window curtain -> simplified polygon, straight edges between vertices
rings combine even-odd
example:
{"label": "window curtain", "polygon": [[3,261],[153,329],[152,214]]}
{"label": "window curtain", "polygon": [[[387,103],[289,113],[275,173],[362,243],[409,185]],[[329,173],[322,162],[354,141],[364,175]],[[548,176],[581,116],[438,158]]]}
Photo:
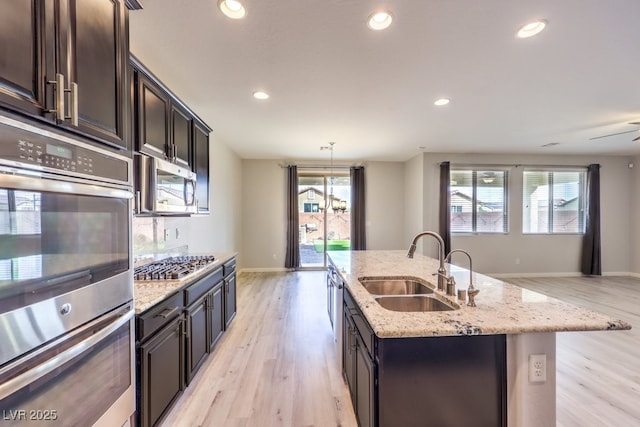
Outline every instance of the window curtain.
{"label": "window curtain", "polygon": [[365,211],[365,191],[364,166],[350,167],[351,191],[351,250],[366,250]]}
{"label": "window curtain", "polygon": [[297,166],[293,165],[289,165],[286,169],[287,176],[286,183],[286,214],[287,220],[286,243],[285,268],[292,269],[296,269],[300,267],[299,234],[298,190],[298,179]]}
{"label": "window curtain", "polygon": [[443,239],[445,245],[444,249],[446,255],[451,251],[451,231],[450,208],[450,161],[440,163],[440,183],[439,206],[439,233]]}
{"label": "window curtain", "polygon": [[600,168],[600,164],[592,164],[588,166],[587,179],[587,212],[585,234],[584,233],[582,252],[582,273],[586,275],[601,275],[601,245],[600,222],[600,176],[599,172]]}

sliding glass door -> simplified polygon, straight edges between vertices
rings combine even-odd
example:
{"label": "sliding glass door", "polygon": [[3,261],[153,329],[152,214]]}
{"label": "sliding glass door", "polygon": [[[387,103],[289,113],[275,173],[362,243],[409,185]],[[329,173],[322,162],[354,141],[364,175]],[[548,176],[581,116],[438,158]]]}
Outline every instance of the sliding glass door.
{"label": "sliding glass door", "polygon": [[350,178],[348,172],[341,173],[309,172],[299,172],[298,181],[298,198],[300,253],[301,268],[311,269],[326,268],[325,254],[327,250],[350,250],[351,211],[351,193]]}

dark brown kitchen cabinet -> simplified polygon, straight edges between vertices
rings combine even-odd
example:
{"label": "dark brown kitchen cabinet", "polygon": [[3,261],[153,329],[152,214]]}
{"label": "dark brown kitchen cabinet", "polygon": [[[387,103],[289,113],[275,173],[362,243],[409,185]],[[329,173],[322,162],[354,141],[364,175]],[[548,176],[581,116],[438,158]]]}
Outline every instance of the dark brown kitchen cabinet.
{"label": "dark brown kitchen cabinet", "polygon": [[208,330],[208,315],[210,302],[209,297],[209,293],[198,300],[198,301],[186,309],[187,330],[186,337],[186,359],[187,363],[186,370],[186,382],[189,384],[207,356],[209,347]]}
{"label": "dark brown kitchen cabinet", "polygon": [[196,197],[198,209],[198,213],[209,213],[210,209],[209,184],[209,174],[210,170],[209,157],[209,133],[212,131],[205,125],[197,120],[193,120],[193,169],[197,176]]}
{"label": "dark brown kitchen cabinet", "polygon": [[184,318],[181,314],[169,323],[151,338],[138,347],[138,373],[139,377],[138,414],[140,426],[155,426],[177,397],[181,394],[185,387],[184,378],[184,350],[185,346],[184,323]]}
{"label": "dark brown kitchen cabinet", "polygon": [[193,122],[196,117],[194,113],[181,101],[148,69],[136,57],[130,56],[130,62],[134,70],[134,125],[136,129],[136,150],[195,170],[194,157],[194,133]]}
{"label": "dark brown kitchen cabinet", "polygon": [[225,329],[229,327],[236,314],[236,260],[234,258],[224,264],[224,273],[225,277],[224,281],[225,303]]}
{"label": "dark brown kitchen cabinet", "polygon": [[224,295],[224,282],[221,282],[213,289],[209,296],[210,300],[209,316],[210,322],[209,347],[211,352],[215,345],[221,337],[225,329]]}
{"label": "dark brown kitchen cabinet", "polygon": [[173,158],[176,164],[177,163],[187,167],[190,165],[189,158],[190,160],[192,141],[192,117],[185,111],[176,105],[172,105],[171,108],[172,148],[173,152]]}
{"label": "dark brown kitchen cabinet", "polygon": [[165,159],[169,159],[169,131],[170,125],[169,116],[171,109],[169,96],[148,77],[142,72],[136,71],[134,80],[136,85],[135,98],[136,112],[135,117],[137,132],[137,147],[138,151],[154,156]]}
{"label": "dark brown kitchen cabinet", "polygon": [[128,149],[129,110],[128,77],[128,10],[122,0],[32,0],[8,2],[0,15],[0,105],[15,112],[58,126],[119,148]]}
{"label": "dark brown kitchen cabinet", "polygon": [[343,351],[343,374],[347,383],[359,426],[393,427],[397,426],[414,427],[429,425],[448,427],[466,426],[505,427],[507,422],[506,367],[506,337],[502,335],[446,336],[382,338],[376,336],[372,328],[347,290],[344,294]]}

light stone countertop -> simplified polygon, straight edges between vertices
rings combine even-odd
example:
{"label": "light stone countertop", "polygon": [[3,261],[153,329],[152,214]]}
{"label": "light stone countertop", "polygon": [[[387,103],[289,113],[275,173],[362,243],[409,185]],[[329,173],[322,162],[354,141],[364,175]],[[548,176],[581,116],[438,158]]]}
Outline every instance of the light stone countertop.
{"label": "light stone countertop", "polygon": [[[373,296],[360,284],[358,278],[368,276],[397,276],[420,278],[430,283],[436,289],[437,280],[432,274],[438,269],[438,261],[417,253],[413,259],[406,258],[406,251],[368,251],[329,251],[328,255],[344,281],[347,288],[372,327],[377,336],[382,338],[405,337],[510,334],[545,332],[615,330],[631,329],[631,325],[603,314],[568,303],[477,273],[473,273],[474,287],[480,290],[476,298],[477,307],[468,307],[456,299],[436,290],[438,295],[461,306],[459,310],[434,312],[402,312],[387,310],[375,301]],[[458,289],[467,289],[469,282],[469,270],[454,266],[450,266]]]}
{"label": "light stone countertop", "polygon": [[226,253],[189,254],[192,255],[213,255],[217,260],[203,269],[188,275],[179,280],[145,281],[134,280],[134,297],[135,313],[139,314],[147,310],[203,276],[219,267],[237,255],[237,252],[224,252]]}

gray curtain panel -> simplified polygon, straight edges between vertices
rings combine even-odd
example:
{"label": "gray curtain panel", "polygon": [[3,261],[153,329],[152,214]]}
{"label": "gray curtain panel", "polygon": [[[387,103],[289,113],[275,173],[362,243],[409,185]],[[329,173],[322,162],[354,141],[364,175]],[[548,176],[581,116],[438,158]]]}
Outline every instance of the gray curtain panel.
{"label": "gray curtain panel", "polygon": [[298,181],[297,166],[291,165],[286,168],[287,177],[286,182],[286,212],[287,220],[286,245],[285,268],[296,269],[300,267],[299,234],[298,192]]}
{"label": "gray curtain panel", "polygon": [[364,166],[350,167],[351,189],[351,250],[366,250],[365,209],[365,185]]}
{"label": "gray curtain panel", "polygon": [[592,164],[588,166],[587,179],[587,212],[585,233],[583,238],[582,255],[582,273],[586,275],[601,275],[601,245],[600,222],[600,176],[599,172],[600,168],[600,164]]}
{"label": "gray curtain panel", "polygon": [[450,212],[450,161],[440,163],[440,182],[439,205],[439,233],[443,239],[445,244],[444,252],[448,255],[451,250],[451,235]]}

